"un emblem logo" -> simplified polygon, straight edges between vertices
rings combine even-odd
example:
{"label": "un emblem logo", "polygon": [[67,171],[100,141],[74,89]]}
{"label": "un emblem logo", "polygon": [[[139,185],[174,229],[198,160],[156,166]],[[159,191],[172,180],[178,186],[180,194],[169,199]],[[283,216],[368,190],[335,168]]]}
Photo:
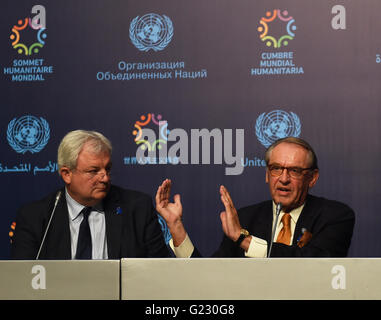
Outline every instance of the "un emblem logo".
{"label": "un emblem logo", "polygon": [[147,14],[141,17],[138,16],[133,19],[130,25],[129,32],[130,39],[137,49],[147,52],[151,49],[155,51],[159,51],[164,49],[170,42],[173,36],[173,26],[172,22],[169,17],[165,16],[166,15],[161,16],[157,14],[151,13],[152,14]]}
{"label": "un emblem logo", "polygon": [[32,153],[36,153],[40,151],[45,147],[48,142],[50,135],[50,129],[47,121],[43,117],[38,118],[30,115],[26,115],[28,116],[23,116],[18,119],[14,118],[8,125],[7,134],[7,139],[9,144],[16,152],[24,154],[28,151]]}
{"label": "un emblem logo", "polygon": [[274,142],[279,139],[291,136],[294,137],[298,137],[301,132],[301,125],[299,117],[293,112],[288,113],[284,111],[280,110],[275,110],[267,114],[263,112],[257,119],[255,129],[257,137],[261,144],[267,148]]}

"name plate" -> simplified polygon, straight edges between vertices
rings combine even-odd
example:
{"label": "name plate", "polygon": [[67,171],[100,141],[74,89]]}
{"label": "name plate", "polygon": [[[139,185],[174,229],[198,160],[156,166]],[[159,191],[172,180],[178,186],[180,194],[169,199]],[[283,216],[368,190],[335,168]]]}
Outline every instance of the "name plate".
{"label": "name plate", "polygon": [[32,299],[41,300],[73,300],[77,299],[90,300],[94,299],[111,300],[118,300],[120,297],[120,260],[84,260],[80,261],[76,260],[58,261],[37,260],[35,261],[0,261],[0,300],[28,300]]}

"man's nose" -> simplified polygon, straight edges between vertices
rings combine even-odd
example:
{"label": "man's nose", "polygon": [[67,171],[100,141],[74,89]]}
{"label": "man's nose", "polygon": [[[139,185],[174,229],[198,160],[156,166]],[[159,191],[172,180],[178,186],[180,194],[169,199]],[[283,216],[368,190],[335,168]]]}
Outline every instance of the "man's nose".
{"label": "man's nose", "polygon": [[110,179],[110,171],[104,170],[103,170],[98,173],[98,174],[100,181],[104,182],[108,182]]}
{"label": "man's nose", "polygon": [[290,176],[288,170],[285,168],[279,178],[279,181],[283,182],[281,183],[286,183],[290,181]]}

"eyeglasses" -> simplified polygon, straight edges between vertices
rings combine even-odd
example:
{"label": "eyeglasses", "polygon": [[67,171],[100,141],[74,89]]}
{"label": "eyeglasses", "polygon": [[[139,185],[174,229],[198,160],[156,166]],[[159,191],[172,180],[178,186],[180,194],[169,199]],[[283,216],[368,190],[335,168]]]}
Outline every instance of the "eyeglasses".
{"label": "eyeglasses", "polygon": [[109,178],[111,174],[111,168],[107,168],[103,170],[99,169],[92,169],[84,170],[74,169],[77,171],[87,176],[91,179],[93,179],[96,177],[100,178],[98,179],[103,179],[106,174]]}
{"label": "eyeglasses", "polygon": [[287,174],[291,177],[297,179],[301,178],[304,174],[304,171],[311,170],[312,170],[312,167],[307,168],[293,167],[285,167],[277,165],[269,165],[268,168],[269,171],[272,176],[277,177],[281,176],[286,168],[287,172]]}

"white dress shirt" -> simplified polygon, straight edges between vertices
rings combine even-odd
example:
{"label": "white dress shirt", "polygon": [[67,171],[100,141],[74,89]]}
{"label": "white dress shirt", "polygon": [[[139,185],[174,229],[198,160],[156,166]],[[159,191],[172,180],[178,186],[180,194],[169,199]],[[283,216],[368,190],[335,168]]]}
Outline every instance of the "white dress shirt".
{"label": "white dress shirt", "polygon": [[[245,253],[245,257],[251,257],[262,258],[267,257],[267,246],[269,245],[266,240],[254,236],[250,236],[252,237],[249,248]],[[290,226],[291,230],[291,235],[290,244],[291,246],[297,221],[304,207],[304,203],[303,205],[289,212],[291,216]],[[275,243],[279,233],[283,227],[283,223],[281,222],[282,218],[285,213],[283,210],[281,210],[275,231],[274,241]],[[273,201],[273,229],[275,224],[276,216],[276,205]]]}
{"label": "white dress shirt", "polygon": [[[88,219],[91,233],[92,245],[92,259],[108,259],[107,249],[106,228],[105,213],[102,206],[102,202],[93,207]],[[69,215],[69,221],[71,240],[71,247],[72,259],[75,259],[76,252],[80,225],[83,219],[83,215],[81,212],[84,206],[80,204],[72,198],[69,194],[65,188],[66,199]]]}
{"label": "white dress shirt", "polygon": [[[256,237],[252,235],[252,238],[248,249],[245,253],[245,257],[258,258],[263,258],[267,257],[267,248],[268,244],[266,240]],[[189,258],[193,252],[194,246],[187,234],[186,237],[182,243],[178,247],[174,247],[172,238],[169,243],[177,258],[178,257],[185,258]],[[304,207],[304,203],[303,205],[289,212],[291,216],[291,236],[290,245],[291,245],[297,221]],[[282,216],[286,213],[283,211],[281,211],[275,231],[274,242],[276,242],[277,237],[280,231],[283,227],[283,223],[281,222]],[[273,227],[274,227],[276,215],[276,205],[273,201]]]}

